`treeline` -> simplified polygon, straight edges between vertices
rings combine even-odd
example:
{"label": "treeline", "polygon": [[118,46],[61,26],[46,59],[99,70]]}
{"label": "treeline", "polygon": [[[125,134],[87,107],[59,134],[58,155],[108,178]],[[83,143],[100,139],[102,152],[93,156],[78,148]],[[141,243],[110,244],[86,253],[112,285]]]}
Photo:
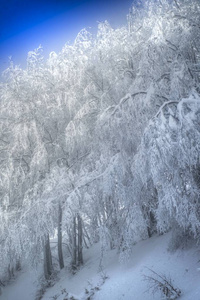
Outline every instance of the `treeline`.
{"label": "treeline", "polygon": [[41,47],[27,54],[27,69],[22,69],[11,62],[9,67],[4,73],[5,78],[0,87],[0,191],[1,195],[0,212],[0,276],[3,280],[13,274],[15,266],[22,262],[28,262],[33,264],[44,263],[44,273],[46,280],[51,277],[55,263],[52,257],[50,244],[51,238],[57,234],[57,245],[59,266],[63,269],[66,257],[71,257],[72,269],[75,270],[85,261],[81,249],[101,240],[103,253],[106,248],[118,248],[121,261],[127,259],[135,243],[140,240],[149,237],[156,232],[163,233],[171,229],[178,235],[187,238],[199,239],[200,217],[200,97],[200,5],[198,0],[191,1],[187,0],[175,1],[149,1],[131,8],[127,20],[127,25],[114,30],[107,22],[99,23],[97,35],[93,36],[84,29],[80,32],[72,45],[66,44],[59,54],[52,52],[47,60],[43,59]]}

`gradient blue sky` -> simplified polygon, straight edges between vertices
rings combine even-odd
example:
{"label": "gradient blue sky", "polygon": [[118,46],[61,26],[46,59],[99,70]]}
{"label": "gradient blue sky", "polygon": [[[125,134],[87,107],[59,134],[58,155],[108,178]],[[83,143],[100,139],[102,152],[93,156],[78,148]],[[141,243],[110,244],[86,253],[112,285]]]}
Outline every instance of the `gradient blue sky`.
{"label": "gradient blue sky", "polygon": [[52,51],[58,52],[66,42],[73,42],[78,32],[83,28],[91,28],[96,31],[98,21],[108,20],[113,27],[115,28],[126,23],[126,16],[134,0],[81,0],[78,1],[74,0],[32,0],[0,0],[0,72],[8,66],[8,57],[11,56],[15,64],[19,64],[24,68],[26,65],[27,52],[36,48],[41,44],[44,49],[44,55],[48,55]]}

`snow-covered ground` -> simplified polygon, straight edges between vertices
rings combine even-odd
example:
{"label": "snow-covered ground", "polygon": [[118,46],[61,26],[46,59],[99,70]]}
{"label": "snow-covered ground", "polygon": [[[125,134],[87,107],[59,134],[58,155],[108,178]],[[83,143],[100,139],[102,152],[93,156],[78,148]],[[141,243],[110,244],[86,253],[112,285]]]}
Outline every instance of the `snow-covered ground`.
{"label": "snow-covered ground", "polygon": [[0,297],[1,300],[34,300],[35,298],[36,284],[36,274],[34,271],[28,270],[22,270],[24,271],[20,271],[16,280],[12,282],[6,287],[2,290],[2,294]]}
{"label": "snow-covered ground", "polygon": [[170,235],[168,233],[166,236],[154,237],[148,240],[138,243],[135,247],[132,258],[127,267],[123,266],[117,266],[116,269],[109,267],[108,272],[111,278],[103,286],[101,291],[97,293],[95,300],[101,300],[105,299],[114,300],[122,300],[120,299],[129,300],[152,300],[150,299],[160,300],[161,296],[159,293],[154,295],[144,292],[148,290],[148,283],[144,279],[143,274],[149,275],[150,273],[147,268],[149,268],[160,274],[164,274],[171,277],[173,280],[175,285],[181,289],[182,293],[181,300],[200,300],[200,274],[197,269],[198,267],[199,254],[197,248],[188,250],[181,251],[179,250],[172,254],[167,251]]}
{"label": "snow-covered ground", "polygon": [[[200,273],[197,268],[200,268],[200,253],[198,247],[193,247],[186,250],[179,250],[173,253],[168,251],[168,244],[170,237],[170,233],[159,236],[140,242],[134,246],[132,257],[126,265],[121,265],[118,261],[116,250],[109,251],[102,263],[104,273],[109,277],[100,288],[100,290],[95,292],[94,300],[159,300],[163,299],[159,293],[154,295],[144,291],[148,291],[148,284],[144,279],[143,274],[150,274],[148,268],[152,269],[160,274],[164,274],[171,277],[175,286],[181,289],[182,293],[180,299],[183,300],[200,300]],[[65,294],[64,289],[77,299],[86,299],[85,288],[90,290],[91,286],[96,287],[102,280],[102,274],[99,270],[99,262],[101,255],[100,246],[97,244],[85,252],[85,263],[81,270],[75,275],[70,275],[65,268],[59,275],[59,281],[53,287],[48,289],[42,299],[45,300],[51,299],[64,300]],[[34,300],[34,292],[36,289],[33,276],[30,272],[25,272],[20,274],[16,281],[4,289],[3,293],[0,299],[7,300]]]}

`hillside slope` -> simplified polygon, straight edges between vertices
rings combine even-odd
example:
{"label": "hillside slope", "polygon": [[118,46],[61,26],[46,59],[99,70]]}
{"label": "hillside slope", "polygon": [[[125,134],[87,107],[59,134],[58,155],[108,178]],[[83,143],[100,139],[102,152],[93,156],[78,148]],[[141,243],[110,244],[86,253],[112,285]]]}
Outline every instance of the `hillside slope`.
{"label": "hillside slope", "polygon": [[[101,284],[102,278],[102,274],[108,276],[104,284],[100,286],[100,290],[95,292],[94,300],[134,300],[149,300],[153,299],[157,300],[161,300],[161,296],[158,292],[154,296],[150,293],[146,292],[148,289],[148,282],[144,281],[143,274],[150,274],[147,268],[154,270],[160,274],[164,274],[171,277],[175,286],[181,288],[181,300],[200,300],[200,288],[199,284],[200,276],[198,269],[200,267],[199,258],[199,248],[195,246],[189,246],[184,250],[178,250],[175,252],[169,252],[168,247],[169,241],[171,237],[171,233],[160,236],[156,236],[140,242],[134,246],[133,252],[130,261],[126,264],[120,264],[118,261],[118,256],[115,250],[107,252],[105,258],[102,262],[103,273],[99,271],[99,263],[101,255],[101,249],[98,243],[85,252],[84,259],[85,263],[81,270],[75,275],[70,275],[66,269],[59,274],[59,281],[53,287],[48,289],[42,299],[45,300],[53,299],[64,300],[66,296],[65,292],[61,292],[65,290],[69,293],[70,297],[73,295],[77,300],[87,299],[85,292],[85,288],[90,289]],[[27,279],[29,275],[18,278],[20,282],[5,288],[1,299],[10,300],[27,300],[27,293],[24,293],[24,299],[21,292],[17,298],[19,285],[25,289],[27,288]],[[30,285],[29,283],[28,289],[34,289]],[[15,295],[14,299],[8,295]]]}

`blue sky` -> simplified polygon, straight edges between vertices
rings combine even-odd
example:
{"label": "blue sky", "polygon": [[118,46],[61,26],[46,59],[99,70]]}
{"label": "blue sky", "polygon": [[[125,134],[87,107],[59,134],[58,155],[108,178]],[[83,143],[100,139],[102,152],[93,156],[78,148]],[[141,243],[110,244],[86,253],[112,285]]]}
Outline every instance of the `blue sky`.
{"label": "blue sky", "polygon": [[19,64],[23,67],[25,67],[27,52],[36,48],[41,44],[44,49],[44,54],[47,56],[49,52],[54,51],[58,52],[66,42],[72,42],[81,29],[90,27],[95,31],[98,21],[108,20],[113,27],[117,27],[126,23],[126,16],[132,4],[133,0],[84,0],[80,1],[72,0],[33,0],[0,0],[0,71],[4,70],[8,65],[8,57],[12,56],[14,63]]}

